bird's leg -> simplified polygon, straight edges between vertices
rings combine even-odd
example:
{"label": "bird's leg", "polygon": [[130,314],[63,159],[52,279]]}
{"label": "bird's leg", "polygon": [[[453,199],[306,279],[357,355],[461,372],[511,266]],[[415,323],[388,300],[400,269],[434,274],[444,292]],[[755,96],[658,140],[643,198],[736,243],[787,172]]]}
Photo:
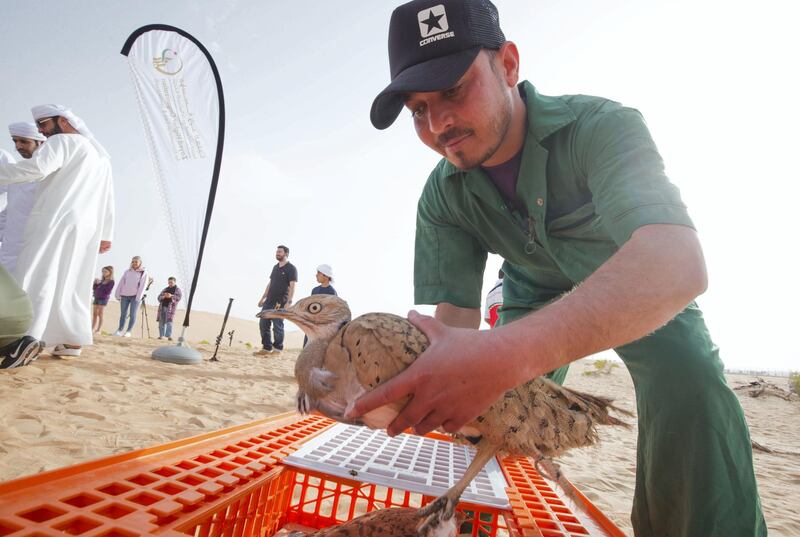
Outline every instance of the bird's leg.
{"label": "bird's leg", "polygon": [[553,460],[539,454],[535,459],[535,468],[540,475],[555,482],[563,491],[568,498],[582,507],[585,507],[583,500],[576,494],[574,486],[561,471],[560,466]]}
{"label": "bird's leg", "polygon": [[426,518],[417,531],[418,537],[429,537],[440,522],[450,519],[453,515],[461,495],[469,484],[477,475],[485,465],[498,452],[498,446],[489,442],[486,438],[482,438],[476,447],[477,451],[472,461],[459,481],[441,496],[420,510],[420,515]]}

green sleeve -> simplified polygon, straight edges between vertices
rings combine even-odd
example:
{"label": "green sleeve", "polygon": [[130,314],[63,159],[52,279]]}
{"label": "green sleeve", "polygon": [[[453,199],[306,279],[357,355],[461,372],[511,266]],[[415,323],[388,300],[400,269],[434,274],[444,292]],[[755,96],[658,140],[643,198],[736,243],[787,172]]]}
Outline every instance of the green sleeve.
{"label": "green sleeve", "polygon": [[576,146],[578,158],[585,171],[596,212],[602,217],[603,225],[618,245],[625,243],[637,228],[650,224],[675,224],[694,227],[677,187],[670,182],[665,173],[663,161],[640,113],[636,110],[615,105],[615,109],[598,113],[586,122],[576,137]]}
{"label": "green sleeve", "polygon": [[487,257],[487,253],[473,236],[457,224],[434,180],[429,179],[418,204],[415,246],[414,279],[415,304],[435,304],[446,302],[463,308],[480,308],[482,280]]}

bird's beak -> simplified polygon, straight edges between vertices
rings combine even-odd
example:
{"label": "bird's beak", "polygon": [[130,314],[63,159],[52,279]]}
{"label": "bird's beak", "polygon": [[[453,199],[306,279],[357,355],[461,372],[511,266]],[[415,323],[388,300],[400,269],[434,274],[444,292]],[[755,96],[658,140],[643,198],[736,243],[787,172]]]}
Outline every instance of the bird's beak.
{"label": "bird's beak", "polygon": [[276,318],[287,319],[291,317],[291,313],[290,310],[283,308],[279,309],[272,309],[264,310],[256,314],[256,317],[261,318]]}

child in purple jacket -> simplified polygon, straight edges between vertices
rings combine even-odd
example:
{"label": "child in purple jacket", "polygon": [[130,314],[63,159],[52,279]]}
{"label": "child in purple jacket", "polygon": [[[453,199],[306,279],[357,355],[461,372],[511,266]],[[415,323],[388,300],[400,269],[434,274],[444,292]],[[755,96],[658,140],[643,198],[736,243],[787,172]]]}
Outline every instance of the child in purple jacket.
{"label": "child in purple jacket", "polygon": [[92,322],[93,332],[99,333],[102,327],[104,310],[107,304],[114,286],[114,270],[112,266],[106,266],[101,269],[102,279],[94,279],[93,290],[93,313]]}

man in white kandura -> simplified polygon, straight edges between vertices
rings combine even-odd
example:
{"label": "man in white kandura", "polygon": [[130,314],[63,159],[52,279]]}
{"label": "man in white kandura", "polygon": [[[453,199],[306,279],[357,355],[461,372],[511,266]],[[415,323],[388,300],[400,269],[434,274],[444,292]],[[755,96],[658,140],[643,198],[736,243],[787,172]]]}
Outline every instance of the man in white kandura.
{"label": "man in white kandura", "polygon": [[14,275],[19,283],[29,294],[33,304],[34,318],[29,333],[35,338],[57,344],[52,354],[59,356],[78,356],[82,346],[92,343],[91,317],[87,298],[93,279],[98,254],[110,250],[114,219],[113,187],[110,160],[106,151],[94,138],[82,120],[65,107],[58,105],[42,105],[33,108],[32,112],[39,129],[48,139],[34,154],[32,158],[16,164],[0,164],[0,184],[41,182],[23,237],[23,242]]}
{"label": "man in white kandura", "polygon": [[[10,273],[14,273],[17,257],[22,246],[23,234],[28,217],[32,209],[39,183],[33,182],[4,185],[0,185],[0,193],[5,192],[7,197],[7,206],[0,214],[0,264]],[[32,123],[18,122],[9,125],[9,132],[14,143],[17,151],[24,159],[30,159],[33,154],[46,139],[37,129],[36,125]]]}
{"label": "man in white kandura", "polygon": [[[2,219],[4,215],[3,211],[5,210],[7,203],[7,195],[4,190],[2,186],[0,186],[0,219]],[[14,157],[8,152],[0,148],[0,164],[11,163],[15,163]],[[0,232],[0,246],[2,246],[2,232]],[[0,221],[0,227],[2,224]]]}

